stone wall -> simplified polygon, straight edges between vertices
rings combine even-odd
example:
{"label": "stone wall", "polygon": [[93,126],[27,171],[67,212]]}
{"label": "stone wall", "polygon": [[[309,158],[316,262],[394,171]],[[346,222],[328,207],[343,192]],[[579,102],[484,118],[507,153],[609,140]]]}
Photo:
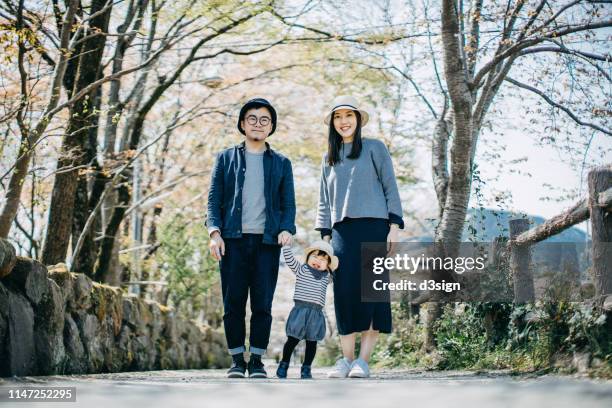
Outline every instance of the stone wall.
{"label": "stone wall", "polygon": [[225,367],[230,363],[223,334],[208,327],[176,317],[172,309],[154,302],[123,294],[119,288],[93,282],[84,274],[68,272],[62,265],[48,269],[38,261],[14,256],[10,271],[0,279],[0,377],[13,376],[90,373],[141,370]]}

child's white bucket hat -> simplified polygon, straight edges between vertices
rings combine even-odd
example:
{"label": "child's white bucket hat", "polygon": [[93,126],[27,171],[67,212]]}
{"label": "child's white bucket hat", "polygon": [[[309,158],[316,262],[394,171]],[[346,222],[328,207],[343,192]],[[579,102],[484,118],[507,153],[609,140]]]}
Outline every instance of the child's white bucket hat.
{"label": "child's white bucket hat", "polygon": [[338,257],[334,256],[333,248],[330,244],[322,240],[313,242],[309,247],[305,249],[306,260],[309,253],[316,250],[320,250],[326,253],[330,257],[331,261],[329,266],[332,271],[336,270],[339,264]]}

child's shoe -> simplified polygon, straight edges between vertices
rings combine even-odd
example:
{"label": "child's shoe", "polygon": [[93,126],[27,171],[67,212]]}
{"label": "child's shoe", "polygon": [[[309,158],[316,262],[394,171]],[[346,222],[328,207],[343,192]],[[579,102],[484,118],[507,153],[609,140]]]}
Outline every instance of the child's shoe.
{"label": "child's shoe", "polygon": [[278,366],[278,367],[276,371],[276,376],[279,378],[283,378],[283,379],[287,377],[288,367],[289,369],[289,363],[287,362],[281,361]]}
{"label": "child's shoe", "polygon": [[311,368],[311,366],[309,365],[302,365],[301,370],[301,378],[304,379],[312,379]]}

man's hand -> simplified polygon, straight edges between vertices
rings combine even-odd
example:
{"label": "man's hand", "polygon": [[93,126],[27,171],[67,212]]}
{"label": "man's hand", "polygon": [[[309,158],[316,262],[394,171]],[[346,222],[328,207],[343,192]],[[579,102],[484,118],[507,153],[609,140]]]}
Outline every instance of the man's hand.
{"label": "man's hand", "polygon": [[210,243],[209,244],[209,248],[211,255],[215,260],[220,261],[222,256],[225,255],[225,245],[219,231],[214,231],[211,235]]}
{"label": "man's hand", "polygon": [[283,246],[290,245],[291,245],[292,239],[292,234],[287,231],[282,231],[278,236],[278,244]]}
{"label": "man's hand", "polygon": [[390,226],[390,230],[387,237],[387,255],[391,254],[395,248],[398,237],[397,238],[398,232],[398,228],[399,228],[397,224],[391,224]]}

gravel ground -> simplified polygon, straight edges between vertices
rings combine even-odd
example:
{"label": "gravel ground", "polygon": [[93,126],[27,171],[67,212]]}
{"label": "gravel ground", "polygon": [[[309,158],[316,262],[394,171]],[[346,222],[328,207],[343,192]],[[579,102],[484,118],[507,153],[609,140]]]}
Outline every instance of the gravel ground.
{"label": "gravel ground", "polygon": [[[534,407],[608,408],[612,406],[612,381],[598,381],[575,377],[545,376],[538,377],[512,376],[505,372],[429,371],[409,370],[377,370],[370,379],[326,379],[327,368],[313,369],[314,380],[299,380],[299,367],[291,366],[289,379],[225,379],[225,370],[190,370],[139,372],[72,376],[27,377],[0,380],[0,396],[6,396],[9,388],[21,387],[66,386],[76,387],[76,402],[44,402],[32,403],[0,401],[0,405],[7,407],[43,406],[60,407],[129,407],[144,406],[148,408],[161,407],[240,407],[264,404],[271,406],[309,407],[324,408],[342,405],[387,407],[391,406],[466,407]],[[273,374],[276,366],[271,360],[266,364],[269,374]]]}

